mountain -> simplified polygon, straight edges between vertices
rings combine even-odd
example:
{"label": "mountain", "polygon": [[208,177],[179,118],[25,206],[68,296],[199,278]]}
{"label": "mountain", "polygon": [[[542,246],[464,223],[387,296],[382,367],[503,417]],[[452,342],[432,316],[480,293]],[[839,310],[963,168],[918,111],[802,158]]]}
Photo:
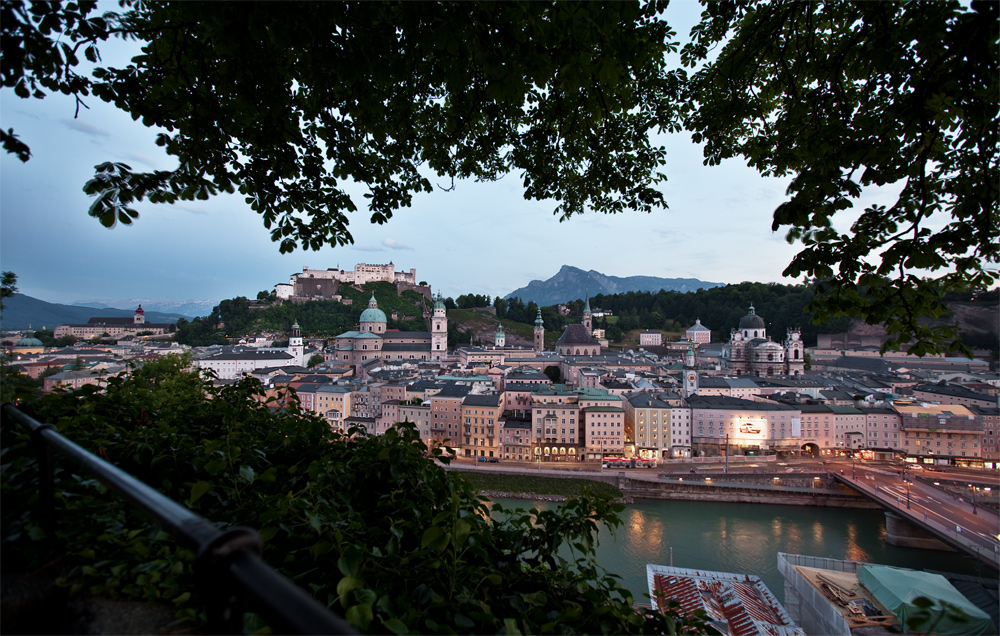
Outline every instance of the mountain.
{"label": "mountain", "polygon": [[191,299],[183,301],[168,301],[146,298],[134,298],[130,299],[100,299],[80,301],[75,301],[71,306],[77,306],[97,308],[116,308],[133,312],[137,306],[141,304],[145,311],[180,315],[190,319],[199,316],[208,316],[219,303],[214,300],[201,300]]}
{"label": "mountain", "polygon": [[[54,330],[58,325],[65,324],[85,323],[92,317],[132,317],[135,309],[127,310],[103,307],[98,308],[50,303],[19,293],[4,300],[4,307],[0,319],[0,329],[7,331],[29,329],[39,330],[43,329]],[[180,317],[187,317],[180,314],[149,311],[144,307],[147,323],[175,323]]]}
{"label": "mountain", "polygon": [[626,293],[630,291],[647,291],[655,293],[661,290],[685,292],[724,286],[722,283],[705,282],[697,279],[663,278],[648,276],[615,277],[605,275],[593,270],[588,272],[575,267],[564,265],[557,274],[545,281],[534,280],[527,285],[508,294],[505,298],[518,297],[527,303],[532,301],[541,306],[548,306],[584,298],[588,295]]}

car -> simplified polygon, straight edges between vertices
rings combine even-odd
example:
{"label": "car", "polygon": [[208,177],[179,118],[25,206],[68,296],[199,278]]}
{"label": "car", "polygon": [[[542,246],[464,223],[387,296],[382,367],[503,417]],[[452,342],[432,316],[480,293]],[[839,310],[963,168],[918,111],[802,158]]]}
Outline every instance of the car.
{"label": "car", "polygon": [[487,459],[489,463],[499,463],[499,458],[495,457],[491,457]]}
{"label": "car", "polygon": [[476,461],[479,462],[483,462],[483,463],[487,462],[487,458],[483,456],[479,456],[481,457],[477,457]]}

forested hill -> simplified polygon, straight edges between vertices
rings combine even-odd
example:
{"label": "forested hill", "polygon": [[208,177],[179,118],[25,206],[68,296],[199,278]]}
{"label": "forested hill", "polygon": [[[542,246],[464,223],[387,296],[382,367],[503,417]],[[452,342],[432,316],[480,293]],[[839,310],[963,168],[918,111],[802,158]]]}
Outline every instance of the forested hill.
{"label": "forested hill", "polygon": [[803,285],[788,285],[745,282],[686,293],[669,291],[651,292],[633,292],[609,295],[598,294],[590,299],[591,308],[609,310],[617,317],[617,321],[595,320],[595,328],[606,324],[609,338],[614,339],[618,333],[640,328],[682,332],[700,319],[703,326],[712,330],[713,341],[719,342],[728,340],[730,330],[736,327],[751,304],[768,325],[768,333],[776,340],[783,339],[788,327],[800,327],[806,344],[815,345],[817,333],[834,333],[846,331],[850,323],[846,318],[821,325],[812,325],[811,316],[803,310],[813,295],[813,288]]}
{"label": "forested hill", "polygon": [[[423,331],[427,329],[423,316],[425,298],[418,293],[409,289],[398,296],[392,283],[369,283],[361,290],[343,284],[338,292],[353,302],[349,305],[330,300],[320,300],[297,304],[289,303],[277,304],[271,299],[252,301],[244,297],[222,300],[209,316],[196,318],[190,322],[183,319],[178,321],[177,342],[197,346],[226,343],[228,338],[266,332],[286,333],[293,322],[298,322],[304,335],[312,337],[333,337],[345,331],[357,328],[360,315],[367,307],[369,300],[374,293],[379,307],[388,317],[388,328],[410,331]],[[392,312],[397,312],[397,320],[392,319]]]}
{"label": "forested hill", "polygon": [[[818,325],[812,324],[812,316],[804,310],[814,294],[811,286],[755,283],[746,282],[687,293],[661,291],[657,293],[641,292],[593,296],[590,300],[592,308],[609,310],[614,313],[615,319],[595,319],[595,328],[605,328],[610,340],[618,340],[631,329],[659,329],[669,331],[683,331],[698,319],[712,331],[713,341],[720,342],[728,340],[730,330],[736,327],[751,305],[767,324],[769,334],[776,340],[783,339],[788,327],[800,327],[806,346],[814,346],[818,333],[843,333],[851,327],[851,319],[840,318]],[[967,345],[984,346],[981,341],[989,341],[982,329],[967,318],[968,311],[955,311],[960,308],[967,310],[970,304],[996,307],[996,290],[986,295],[980,295],[973,304],[959,297],[949,299],[953,313],[942,320],[958,324]],[[995,324],[992,333],[995,342]]]}

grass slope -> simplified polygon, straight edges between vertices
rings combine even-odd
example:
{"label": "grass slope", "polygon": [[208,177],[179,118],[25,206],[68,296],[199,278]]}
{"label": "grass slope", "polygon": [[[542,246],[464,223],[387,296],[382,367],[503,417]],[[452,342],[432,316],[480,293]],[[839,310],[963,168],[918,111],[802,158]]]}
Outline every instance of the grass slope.
{"label": "grass slope", "polygon": [[601,493],[606,493],[617,499],[622,497],[623,493],[616,486],[603,482],[577,478],[554,478],[484,472],[463,472],[464,476],[481,492],[501,492],[521,494],[552,495],[570,498],[580,496],[585,489]]}

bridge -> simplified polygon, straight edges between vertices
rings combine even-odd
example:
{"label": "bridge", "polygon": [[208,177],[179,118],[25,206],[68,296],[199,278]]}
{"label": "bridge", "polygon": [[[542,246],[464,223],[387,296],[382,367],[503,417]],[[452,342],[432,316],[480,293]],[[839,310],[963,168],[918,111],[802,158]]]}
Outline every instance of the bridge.
{"label": "bridge", "polygon": [[995,511],[976,505],[975,501],[957,497],[921,480],[915,480],[911,474],[905,479],[897,472],[859,467],[842,473],[832,473],[837,481],[883,507],[887,513],[887,542],[910,547],[938,548],[932,538],[989,566],[1000,571],[1000,518]]}

